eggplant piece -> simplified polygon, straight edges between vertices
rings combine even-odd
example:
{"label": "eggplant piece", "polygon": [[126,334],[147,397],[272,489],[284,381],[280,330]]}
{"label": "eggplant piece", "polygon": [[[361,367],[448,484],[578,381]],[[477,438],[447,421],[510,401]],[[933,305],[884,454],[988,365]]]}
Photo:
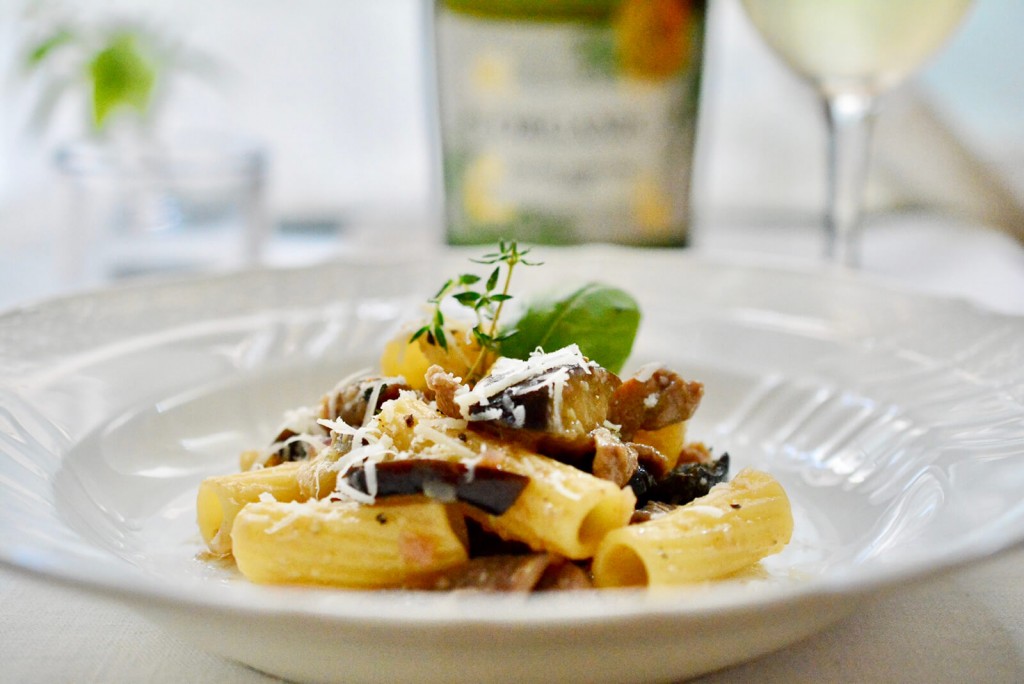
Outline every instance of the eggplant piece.
{"label": "eggplant piece", "polygon": [[637,507],[642,508],[650,502],[656,502],[673,505],[682,505],[708,493],[713,486],[727,480],[729,467],[729,455],[726,453],[716,460],[709,462],[700,462],[684,463],[671,470],[665,477],[657,479],[641,462],[629,483],[637,497]]}
{"label": "eggplant piece", "polygon": [[[308,460],[316,455],[316,450],[309,444],[303,441],[294,441],[284,445],[271,454],[263,464],[266,468],[286,462],[303,461]],[[283,431],[274,442],[276,443],[282,443],[297,435],[290,431]]]}
{"label": "eggplant piece", "polygon": [[367,417],[370,400],[376,395],[375,405],[369,415],[375,415],[386,401],[396,399],[401,391],[412,389],[399,378],[384,378],[376,376],[367,376],[339,386],[324,396],[320,406],[319,417],[328,420],[340,419],[349,425],[356,427],[363,425]]}
{"label": "eggplant piece", "polygon": [[616,375],[587,360],[575,350],[567,348],[550,354],[538,355],[525,362],[512,359],[501,359],[491,368],[491,373],[464,395],[468,402],[462,406],[462,414],[474,427],[492,433],[503,439],[513,440],[545,454],[579,456],[590,452],[595,448],[591,432],[605,424],[612,395],[621,383]]}
{"label": "eggplant piece", "polygon": [[637,498],[636,508],[640,508],[650,501],[650,494],[655,488],[657,484],[657,479],[653,472],[643,463],[639,463],[632,476],[627,484],[633,491]]}
{"label": "eggplant piece", "polygon": [[[432,459],[409,459],[374,464],[377,486],[376,497],[418,494],[423,494],[445,502],[462,501],[493,515],[500,515],[513,505],[529,481],[529,477],[478,464],[472,470],[462,463]],[[347,484],[359,491],[369,494],[365,469],[361,467],[352,469],[345,477]]]}

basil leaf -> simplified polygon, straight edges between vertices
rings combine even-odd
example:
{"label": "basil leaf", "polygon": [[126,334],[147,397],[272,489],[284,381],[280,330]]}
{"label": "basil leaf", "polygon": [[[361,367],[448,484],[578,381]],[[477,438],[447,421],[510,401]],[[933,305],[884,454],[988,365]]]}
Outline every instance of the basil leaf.
{"label": "basil leaf", "polygon": [[637,302],[623,290],[596,282],[591,282],[565,292],[533,299],[529,301],[521,318],[507,326],[518,330],[517,334],[502,342],[501,353],[512,358],[525,359],[539,346],[548,353],[575,342],[585,356],[611,371],[618,374],[628,358],[640,323],[640,312]]}

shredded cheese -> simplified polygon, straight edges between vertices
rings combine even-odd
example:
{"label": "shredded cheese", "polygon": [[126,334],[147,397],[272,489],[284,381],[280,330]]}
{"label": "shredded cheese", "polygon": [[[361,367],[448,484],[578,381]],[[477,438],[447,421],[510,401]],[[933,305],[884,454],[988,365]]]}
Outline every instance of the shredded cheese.
{"label": "shredded cheese", "polygon": [[[332,463],[328,464],[326,468],[337,472],[336,486],[332,494],[340,500],[351,500],[372,505],[375,501],[377,492],[376,464],[388,458],[399,458],[403,456],[394,447],[392,440],[388,437],[380,435],[378,426],[373,422],[355,429],[340,419],[332,421],[321,418],[319,423],[339,435],[352,437],[352,446],[350,450]],[[346,476],[354,467],[363,467],[368,492],[362,492],[348,484]]]}
{"label": "shredded cheese", "polygon": [[489,375],[477,383],[472,389],[456,394],[454,400],[459,407],[463,417],[469,419],[468,408],[473,405],[487,403],[490,398],[530,378],[564,366],[581,367],[589,373],[591,364],[582,354],[577,345],[573,344],[551,353],[534,352],[526,361],[504,357],[495,362],[490,371]]}
{"label": "shredded cheese", "polygon": [[316,422],[317,418],[316,410],[312,407],[308,406],[287,410],[284,414],[282,423],[278,430],[278,434],[287,431],[297,434],[304,434],[309,433],[322,432]]}
{"label": "shredded cheese", "polygon": [[415,426],[414,431],[417,435],[448,451],[452,455],[460,458],[469,459],[479,458],[477,454],[460,440],[451,436],[445,432],[437,429],[433,426],[420,422]]}
{"label": "shredded cheese", "polygon": [[320,435],[319,437],[311,434],[296,434],[284,440],[275,442],[262,452],[260,458],[256,459],[250,468],[252,470],[260,469],[264,467],[271,456],[295,443],[302,442],[312,447],[314,452],[314,456],[319,455],[320,451],[327,446],[323,440],[328,434],[318,428]]}
{"label": "shredded cheese", "polygon": [[[372,419],[382,390],[387,384],[383,379],[372,383],[372,388],[362,420],[362,425],[366,427]],[[360,386],[361,391],[365,384]]]}
{"label": "shredded cheese", "polygon": [[[525,407],[515,404],[511,397],[505,396],[501,397],[501,406],[489,406],[492,398],[514,387],[513,394],[517,396],[551,387],[553,422],[551,429],[558,431],[563,430],[562,419],[563,392],[572,371],[579,369],[589,374],[596,365],[584,357],[577,345],[573,344],[548,354],[538,349],[526,361],[504,357],[495,362],[489,374],[472,388],[460,388],[453,398],[463,417],[473,421],[492,421],[509,414],[513,427],[522,428],[525,424],[526,416]],[[470,410],[475,405],[484,409],[471,414]],[[538,380],[531,383],[525,382],[532,379]]]}

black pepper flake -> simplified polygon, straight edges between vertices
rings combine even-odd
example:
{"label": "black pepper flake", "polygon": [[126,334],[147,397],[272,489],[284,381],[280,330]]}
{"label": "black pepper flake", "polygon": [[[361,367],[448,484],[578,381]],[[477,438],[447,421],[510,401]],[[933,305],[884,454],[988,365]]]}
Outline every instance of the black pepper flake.
{"label": "black pepper flake", "polygon": [[378,513],[376,516],[376,521],[382,525],[387,524],[388,520],[387,516],[383,513]]}
{"label": "black pepper flake", "polygon": [[411,414],[409,414],[404,417],[404,422],[408,428],[412,428],[415,424],[415,417]]}
{"label": "black pepper flake", "polygon": [[467,436],[465,433],[461,433],[458,435],[458,439],[463,442],[467,442]]}
{"label": "black pepper flake", "polygon": [[735,503],[731,503],[730,506],[732,509],[737,510],[741,509],[741,504]]}

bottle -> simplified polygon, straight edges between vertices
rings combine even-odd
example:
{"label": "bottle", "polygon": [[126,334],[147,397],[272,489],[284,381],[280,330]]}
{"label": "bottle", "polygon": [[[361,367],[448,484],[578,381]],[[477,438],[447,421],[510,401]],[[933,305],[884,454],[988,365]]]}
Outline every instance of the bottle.
{"label": "bottle", "polygon": [[655,246],[682,246],[688,241],[689,193],[700,86],[706,0],[436,0],[435,17],[439,102],[448,241],[453,244],[488,243],[504,238],[546,244],[601,242]]}

